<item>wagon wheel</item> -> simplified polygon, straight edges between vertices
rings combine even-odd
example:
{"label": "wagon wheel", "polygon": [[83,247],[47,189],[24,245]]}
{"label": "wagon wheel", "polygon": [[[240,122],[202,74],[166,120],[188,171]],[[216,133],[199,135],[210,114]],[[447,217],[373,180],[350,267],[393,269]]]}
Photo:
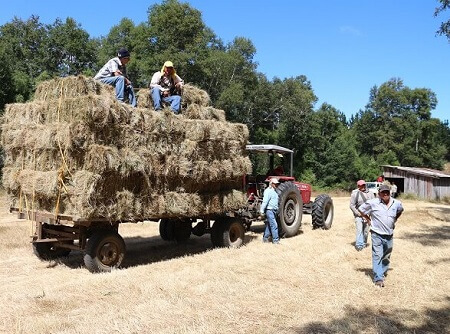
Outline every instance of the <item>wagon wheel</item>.
{"label": "wagon wheel", "polygon": [[123,239],[116,231],[97,231],[88,240],[86,246],[84,260],[85,265],[90,272],[110,272],[114,268],[118,268],[121,264],[125,255],[125,244]]}
{"label": "wagon wheel", "polygon": [[161,238],[166,241],[171,241],[175,240],[175,234],[174,230],[175,228],[175,224],[174,220],[168,219],[161,219],[159,225],[159,230]]}
{"label": "wagon wheel", "polygon": [[174,239],[175,239],[177,243],[183,243],[187,241],[190,237],[192,230],[192,224],[190,220],[176,220],[174,224]]}
{"label": "wagon wheel", "polygon": [[215,222],[211,231],[211,241],[215,247],[224,247],[237,248],[243,245],[245,236],[245,228],[242,222],[238,219],[224,219],[222,220],[218,220]]}

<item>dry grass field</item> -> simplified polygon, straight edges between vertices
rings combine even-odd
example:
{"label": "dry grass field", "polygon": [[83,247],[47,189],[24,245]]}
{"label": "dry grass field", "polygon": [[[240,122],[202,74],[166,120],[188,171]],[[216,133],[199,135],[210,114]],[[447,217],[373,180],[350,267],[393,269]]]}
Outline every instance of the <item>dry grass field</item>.
{"label": "dry grass field", "polygon": [[353,249],[354,229],[352,216],[348,207],[349,197],[335,197],[335,218],[331,231],[311,230],[311,216],[304,215],[302,233],[290,239],[283,239],[280,246],[261,243],[262,225],[256,225],[246,234],[247,244],[239,249],[212,249],[209,236],[194,237],[183,245],[164,242],[159,237],[157,223],[122,224],[119,230],[127,245],[127,255],[122,269],[105,274],[91,274],[82,265],[82,254],[75,252],[58,262],[42,262],[32,254],[29,235],[30,223],[7,213],[7,205],[2,195],[0,221],[0,333],[249,333],[450,333],[450,205],[410,200],[404,200],[405,212],[397,224],[391,268],[384,288],[376,288],[371,281],[371,250],[367,249],[358,253]]}

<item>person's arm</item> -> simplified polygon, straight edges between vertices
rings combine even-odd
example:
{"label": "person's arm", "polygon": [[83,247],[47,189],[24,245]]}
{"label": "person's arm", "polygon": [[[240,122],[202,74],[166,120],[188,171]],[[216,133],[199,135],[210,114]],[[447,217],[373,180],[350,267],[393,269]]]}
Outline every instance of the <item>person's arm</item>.
{"label": "person's arm", "polygon": [[356,207],[356,196],[357,192],[353,191],[355,192],[352,192],[350,200],[350,208],[354,214],[356,216],[360,216],[360,214],[357,208]]}
{"label": "person's arm", "polygon": [[402,205],[400,204],[397,210],[396,219],[397,220],[402,214],[404,210]]}
{"label": "person's arm", "polygon": [[364,202],[358,209],[359,214],[369,226],[370,224],[371,226],[371,220],[369,214],[370,216],[371,209],[370,211],[371,207],[370,204],[368,202]]}
{"label": "person's arm", "polygon": [[162,90],[162,86],[159,85],[159,82],[161,78],[161,73],[159,72],[155,72],[152,77],[150,85],[150,88],[160,88],[158,89]]}
{"label": "person's arm", "polygon": [[183,79],[181,79],[176,73],[174,77],[174,82],[175,86],[177,89],[181,89],[183,87],[184,83]]}
{"label": "person's arm", "polygon": [[260,209],[260,214],[263,215],[268,204],[270,198],[269,193],[269,188],[266,188],[265,192],[264,190],[263,200]]}

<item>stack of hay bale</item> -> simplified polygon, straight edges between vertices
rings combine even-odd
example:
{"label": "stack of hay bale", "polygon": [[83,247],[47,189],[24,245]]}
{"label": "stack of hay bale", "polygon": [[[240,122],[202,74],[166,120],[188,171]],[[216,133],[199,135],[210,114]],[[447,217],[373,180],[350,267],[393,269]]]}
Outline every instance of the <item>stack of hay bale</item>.
{"label": "stack of hay bale", "polygon": [[206,92],[192,86],[187,86],[183,98],[185,102],[181,115],[176,115],[168,110],[157,112],[148,108],[133,108],[117,101],[112,88],[84,76],[55,79],[41,83],[37,88],[33,102],[6,105],[2,128],[2,143],[5,154],[3,173],[3,184],[11,198],[13,206],[25,210],[35,210],[87,219],[106,218],[112,221],[136,221],[144,219],[199,217],[219,214],[242,207],[247,202],[242,190],[242,176],[250,172],[251,164],[244,151],[249,134],[246,125],[227,122],[223,111],[208,106],[209,100]]}

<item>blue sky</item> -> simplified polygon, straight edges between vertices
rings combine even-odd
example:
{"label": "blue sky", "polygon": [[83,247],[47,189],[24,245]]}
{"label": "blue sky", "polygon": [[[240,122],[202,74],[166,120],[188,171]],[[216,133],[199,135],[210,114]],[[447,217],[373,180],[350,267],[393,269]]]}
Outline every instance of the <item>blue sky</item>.
{"label": "blue sky", "polygon": [[[437,94],[438,104],[432,115],[442,120],[450,119],[450,45],[445,37],[434,35],[440,23],[449,19],[450,10],[435,18],[433,14],[438,0],[328,0],[322,1],[286,0],[282,2],[263,0],[192,0],[184,2],[201,11],[204,22],[225,42],[231,42],[235,36],[250,38],[257,50],[255,59],[258,63],[258,71],[264,73],[270,80],[274,77],[282,78],[306,75],[319,99],[316,109],[325,101],[349,116],[364,108],[368,101],[370,88],[381,84],[394,77],[401,78],[406,86],[413,88],[429,88]],[[16,16],[25,20],[33,14],[38,15],[42,23],[53,23],[56,18],[72,17],[93,37],[104,36],[124,17],[130,18],[136,24],[147,21],[147,11],[150,6],[162,1],[139,0],[127,1],[80,0],[74,1],[48,0],[35,1],[25,0],[6,1],[0,12],[0,26],[10,21]]]}

